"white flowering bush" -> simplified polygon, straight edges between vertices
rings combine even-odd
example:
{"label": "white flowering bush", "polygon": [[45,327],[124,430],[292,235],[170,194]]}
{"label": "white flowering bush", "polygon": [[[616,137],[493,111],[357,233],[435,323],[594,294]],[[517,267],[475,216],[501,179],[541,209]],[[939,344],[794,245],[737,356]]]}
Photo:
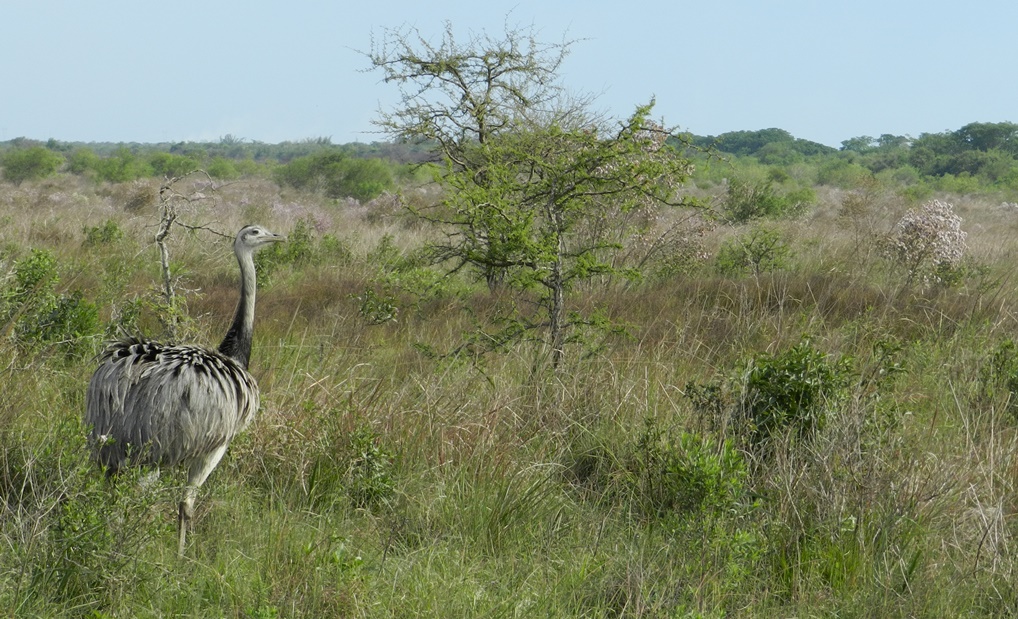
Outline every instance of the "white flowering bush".
{"label": "white flowering bush", "polygon": [[967,234],[961,228],[962,218],[954,213],[951,203],[932,200],[917,208],[911,209],[898,221],[887,240],[884,249],[885,255],[896,262],[906,271],[909,283],[920,281],[925,284],[944,283],[950,279],[949,274],[956,272],[963,259],[967,247],[965,241]]}

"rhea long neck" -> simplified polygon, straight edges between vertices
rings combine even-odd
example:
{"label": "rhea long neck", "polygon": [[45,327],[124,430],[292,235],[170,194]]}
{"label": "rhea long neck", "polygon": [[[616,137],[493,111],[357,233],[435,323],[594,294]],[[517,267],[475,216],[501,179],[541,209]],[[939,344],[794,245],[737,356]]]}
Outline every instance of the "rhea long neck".
{"label": "rhea long neck", "polygon": [[241,276],[240,296],[232,324],[218,349],[222,353],[236,360],[243,368],[247,369],[251,353],[256,291],[256,278],[253,257],[253,252],[249,249],[236,248],[235,252],[239,263]]}

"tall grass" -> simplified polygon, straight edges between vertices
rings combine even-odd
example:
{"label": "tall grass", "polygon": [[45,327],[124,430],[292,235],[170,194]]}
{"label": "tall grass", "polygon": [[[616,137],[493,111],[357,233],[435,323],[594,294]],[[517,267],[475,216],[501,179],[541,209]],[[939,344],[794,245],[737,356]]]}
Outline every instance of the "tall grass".
{"label": "tall grass", "polygon": [[[34,248],[58,257],[57,294],[80,288],[98,308],[102,328],[71,355],[54,342],[27,341],[4,324],[0,353],[0,607],[9,616],[437,617],[1008,616],[1018,605],[1013,541],[1018,434],[1013,405],[1018,353],[1004,344],[1015,330],[1018,301],[1010,286],[1016,222],[987,202],[961,202],[972,263],[952,287],[912,288],[872,246],[871,230],[888,232],[896,219],[868,208],[902,212],[909,206],[885,194],[845,211],[841,194],[819,191],[820,205],[803,219],[773,224],[794,250],[782,270],[721,276],[710,261],[641,285],[586,292],[576,303],[599,303],[630,331],[585,354],[572,350],[553,379],[535,371],[535,351],[524,344],[474,365],[429,357],[420,345],[450,351],[493,301],[466,282],[417,295],[423,288],[386,270],[381,254],[409,256],[428,233],[385,205],[338,205],[259,181],[225,186],[215,212],[199,214],[226,233],[253,219],[284,232],[305,225],[307,256],[280,256],[260,293],[252,367],[264,394],[259,419],[233,446],[198,498],[192,547],[183,561],[175,557],[174,517],[182,473],[164,470],[157,481],[137,470],[108,483],[88,460],[81,421],[83,394],[101,338],[119,328],[161,335],[157,256],[151,240],[157,214],[136,197],[145,187],[91,186],[71,177],[0,187],[4,226],[0,255],[5,272]],[[235,266],[227,242],[180,230],[172,236],[171,253],[188,339],[214,345],[225,330],[235,301]],[[814,413],[824,420],[802,433],[780,423],[755,439],[744,430],[753,419],[751,375],[805,340],[817,354],[809,363],[835,362],[838,390],[820,390]],[[394,319],[371,320],[361,300],[369,287],[395,305]],[[734,230],[721,228],[705,244],[717,249]],[[821,383],[836,374],[810,374]]]}

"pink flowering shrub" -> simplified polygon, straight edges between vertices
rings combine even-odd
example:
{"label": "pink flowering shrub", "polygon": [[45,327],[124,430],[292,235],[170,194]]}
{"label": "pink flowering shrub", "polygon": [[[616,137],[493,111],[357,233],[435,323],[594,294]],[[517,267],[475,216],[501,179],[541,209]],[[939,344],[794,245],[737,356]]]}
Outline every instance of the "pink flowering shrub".
{"label": "pink flowering shrub", "polygon": [[925,284],[945,283],[947,274],[954,272],[961,263],[967,248],[965,242],[967,234],[961,228],[962,219],[954,213],[952,204],[932,199],[918,208],[910,209],[897,223],[885,243],[884,254],[905,270],[910,284],[918,280]]}

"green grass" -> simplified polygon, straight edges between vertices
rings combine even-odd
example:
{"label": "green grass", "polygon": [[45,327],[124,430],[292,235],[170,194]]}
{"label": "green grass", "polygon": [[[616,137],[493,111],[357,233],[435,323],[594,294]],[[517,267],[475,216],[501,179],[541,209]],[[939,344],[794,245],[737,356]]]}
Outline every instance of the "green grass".
{"label": "green grass", "polygon": [[[1017,244],[1009,215],[973,199],[962,204],[972,257],[982,266],[949,289],[904,288],[901,277],[854,227],[839,224],[837,196],[820,190],[818,207],[803,220],[774,222],[794,251],[780,270],[720,277],[708,258],[698,269],[633,286],[586,291],[575,303],[603,302],[609,315],[628,323],[631,337],[613,337],[590,356],[572,348],[556,376],[534,370],[537,351],[523,344],[474,366],[429,358],[417,345],[452,350],[473,318],[484,319],[494,302],[464,281],[419,299],[373,259],[382,243],[411,253],[427,231],[259,182],[226,186],[214,219],[227,232],[254,216],[275,231],[304,226],[299,261],[280,253],[260,294],[252,368],[262,388],[262,410],[254,425],[237,440],[201,492],[186,558],[176,559],[176,510],[183,474],[166,470],[154,484],[134,470],[110,485],[88,459],[81,422],[86,386],[102,334],[81,339],[81,351],[69,355],[59,342],[27,340],[5,323],[0,330],[0,611],[10,617],[804,617],[1009,616],[1018,606],[1013,542],[1018,438],[1011,347],[1018,307],[1009,277]],[[131,194],[127,187],[94,188],[60,177],[0,188],[0,202],[26,206],[6,214],[3,273],[36,248],[57,257],[57,295],[80,289],[99,309],[101,327],[118,322],[159,336],[158,271],[149,211],[127,212],[110,196]],[[805,382],[832,380],[837,390],[815,389],[810,432],[774,431],[762,449],[747,441],[745,414],[762,414],[745,399],[749,369],[776,363],[804,338],[835,370],[800,376]],[[228,323],[235,300],[235,265],[226,242],[177,230],[171,244],[188,340],[215,345]],[[372,287],[399,307],[394,320],[371,321],[358,297]],[[720,228],[704,241],[714,250],[739,230]],[[761,372],[779,392],[785,374]],[[97,226],[124,232],[96,237]],[[891,195],[886,208],[905,210]]]}

